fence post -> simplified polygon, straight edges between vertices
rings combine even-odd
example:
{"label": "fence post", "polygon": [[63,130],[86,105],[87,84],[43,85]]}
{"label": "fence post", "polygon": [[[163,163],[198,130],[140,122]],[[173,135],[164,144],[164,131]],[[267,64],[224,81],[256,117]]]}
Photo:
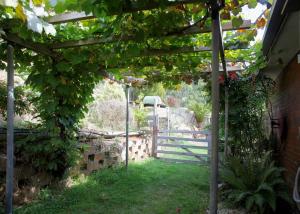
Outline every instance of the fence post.
{"label": "fence post", "polygon": [[157,152],[156,154],[157,146],[157,137],[158,133],[157,118],[157,101],[156,99],[154,103],[153,116],[153,128],[152,145],[152,155],[153,157],[157,157]]}
{"label": "fence post", "polygon": [[13,196],[14,164],[14,72],[13,51],[14,49],[12,45],[8,44],[7,51],[7,152],[6,175],[6,214],[12,214],[13,212]]}

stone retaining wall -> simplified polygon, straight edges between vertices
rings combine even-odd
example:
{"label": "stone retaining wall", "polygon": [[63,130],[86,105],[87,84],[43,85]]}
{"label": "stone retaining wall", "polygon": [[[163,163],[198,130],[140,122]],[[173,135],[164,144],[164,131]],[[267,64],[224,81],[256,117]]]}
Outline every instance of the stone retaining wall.
{"label": "stone retaining wall", "polygon": [[[108,139],[103,136],[99,137],[95,136],[89,136],[80,138],[80,143],[88,146],[83,153],[83,160],[80,164],[80,169],[84,174],[88,174],[94,171],[104,168],[115,166],[121,164],[125,162],[126,150],[126,140],[125,136],[120,136]],[[151,148],[152,140],[150,136],[145,134],[134,133],[129,135],[129,161],[141,161],[151,156]]]}
{"label": "stone retaining wall", "polygon": [[[125,163],[126,145],[125,147],[126,137],[122,134],[114,134],[100,133],[88,131],[80,132],[79,133],[78,141],[81,148],[83,148],[82,157],[78,165],[70,170],[70,175],[87,174],[106,168],[117,166]],[[28,202],[34,199],[40,190],[54,182],[58,182],[53,176],[45,172],[37,172],[32,166],[22,165],[20,160],[15,162],[14,193],[14,204],[19,205]],[[144,133],[131,133],[129,137],[129,161],[140,161],[148,158],[151,154],[151,147],[152,141],[151,136]],[[0,129],[0,201],[4,202],[5,182],[6,160],[5,152],[6,136],[5,129],[4,131]],[[41,133],[23,130],[15,130],[16,139],[21,139],[31,135],[41,135]]]}

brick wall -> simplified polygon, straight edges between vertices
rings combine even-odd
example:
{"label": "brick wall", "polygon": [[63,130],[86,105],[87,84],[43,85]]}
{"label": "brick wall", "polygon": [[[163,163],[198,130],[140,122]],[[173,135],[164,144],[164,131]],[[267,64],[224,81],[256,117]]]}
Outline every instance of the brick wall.
{"label": "brick wall", "polygon": [[297,59],[295,57],[291,62],[281,73],[278,77],[277,81],[277,85],[276,92],[274,96],[272,101],[273,107],[273,118],[278,120],[279,124],[278,128],[274,129],[278,141],[279,157],[280,162],[282,166],[286,168],[284,175],[287,182],[290,188],[293,188],[295,175],[298,167],[300,167],[300,64],[297,63]]}

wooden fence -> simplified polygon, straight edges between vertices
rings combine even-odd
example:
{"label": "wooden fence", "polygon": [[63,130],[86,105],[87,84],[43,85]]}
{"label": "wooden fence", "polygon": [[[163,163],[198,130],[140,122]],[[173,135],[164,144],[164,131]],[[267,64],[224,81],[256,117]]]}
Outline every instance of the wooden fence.
{"label": "wooden fence", "polygon": [[199,164],[208,164],[210,157],[211,139],[211,135],[209,131],[200,131],[178,130],[154,130],[153,143],[153,156],[159,159],[170,162],[192,163]]}

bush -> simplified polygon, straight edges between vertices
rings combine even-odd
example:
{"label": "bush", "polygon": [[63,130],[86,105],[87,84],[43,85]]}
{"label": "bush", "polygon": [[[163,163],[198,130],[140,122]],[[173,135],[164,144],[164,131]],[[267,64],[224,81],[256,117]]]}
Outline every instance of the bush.
{"label": "bush", "polygon": [[282,178],[282,173],[283,169],[275,166],[273,161],[271,161],[271,154],[269,151],[262,159],[256,159],[251,155],[250,155],[244,159],[233,157],[228,158],[221,172],[221,178],[226,185],[222,193],[224,200],[236,207],[242,207],[246,209],[250,212],[265,213],[276,210],[276,202],[278,198],[289,201],[287,189]]}
{"label": "bush", "polygon": [[146,126],[147,124],[147,113],[143,107],[138,108],[134,109],[134,118],[137,124],[137,128],[140,129],[142,127]]}
{"label": "bush", "polygon": [[[250,152],[258,157],[267,151],[273,149],[266,146],[273,145],[266,142],[266,138],[265,131],[263,127],[265,115],[273,115],[272,111],[272,106],[270,106],[270,98],[272,94],[274,83],[271,79],[261,75],[246,78],[241,78],[235,81],[231,80],[228,81],[229,92],[229,96],[228,100],[229,104],[228,129],[229,140],[228,145],[230,146],[232,155],[242,157],[246,155]],[[224,103],[224,86],[221,86],[221,99],[220,103]],[[220,105],[222,114],[221,118],[223,123],[225,119],[224,112],[224,104]],[[224,132],[221,125],[221,132]]]}
{"label": "bush", "polygon": [[120,84],[114,83],[112,84],[108,81],[102,81],[98,84],[97,84],[93,92],[94,101],[88,105],[88,111],[85,116],[82,122],[83,127],[86,128],[94,129],[98,130],[117,131],[125,130],[126,110],[126,99],[125,95],[124,90]]}
{"label": "bush", "polygon": [[[118,131],[125,130],[126,114],[126,101],[115,100],[111,100],[101,101],[95,100],[89,107],[89,111],[84,121],[83,120],[83,125],[86,129],[87,128],[110,131]],[[131,111],[130,114],[130,121],[132,120],[131,115]]]}
{"label": "bush", "polygon": [[21,161],[22,159],[22,164],[31,166],[37,171],[41,172],[45,171],[56,177],[62,177],[70,166],[74,165],[76,161],[79,156],[79,151],[77,147],[76,148],[77,142],[76,140],[69,139],[67,144],[58,137],[53,137],[47,136],[43,137],[33,136],[28,136],[26,139],[20,140],[16,142],[16,150],[15,154]]}
{"label": "bush", "polygon": [[194,112],[197,123],[202,123],[204,120],[205,116],[209,113],[210,109],[208,105],[207,104],[192,102],[189,105],[189,109]]}
{"label": "bush", "polygon": [[[25,87],[21,86],[17,86],[14,88],[15,106],[15,111],[17,115],[22,115],[24,114],[33,112],[32,107],[32,106],[30,103],[30,99],[32,96],[32,94],[28,94],[30,93],[26,92]],[[1,81],[0,82],[0,114],[3,115],[4,118],[6,118],[7,108],[7,87],[5,82]]]}

